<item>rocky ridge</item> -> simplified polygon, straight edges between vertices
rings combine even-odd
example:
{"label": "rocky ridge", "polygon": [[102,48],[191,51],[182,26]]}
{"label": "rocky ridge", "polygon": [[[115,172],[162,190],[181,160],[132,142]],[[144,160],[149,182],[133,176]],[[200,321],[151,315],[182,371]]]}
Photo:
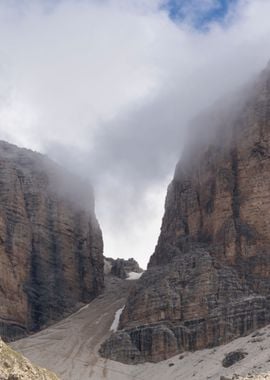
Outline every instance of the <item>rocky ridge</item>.
{"label": "rocky ridge", "polygon": [[186,149],[186,153],[177,166],[174,178],[168,190],[160,237],[155,251],[150,260],[148,268],[132,291],[120,318],[119,331],[113,334],[102,346],[100,351],[103,356],[126,363],[138,363],[146,361],[160,361],[182,352],[207,348],[226,343],[238,337],[243,336],[258,328],[270,323],[270,254],[270,215],[269,211],[270,195],[270,68],[268,67],[253,85],[243,102],[235,107],[232,112],[225,112],[221,118],[212,114],[205,119],[209,124],[207,141],[193,141]]}
{"label": "rocky ridge", "polygon": [[0,339],[0,380],[56,380],[59,378],[54,374],[44,369],[35,366],[30,363],[30,361],[25,358],[20,354],[14,351],[10,348]]}
{"label": "rocky ridge", "polygon": [[5,142],[0,142],[0,332],[0,336],[7,340],[13,339],[38,330],[70,313],[98,295],[103,290],[103,246],[101,232],[94,211],[94,200],[91,188],[86,184],[82,184],[77,179],[44,156],[26,149],[21,149]]}
{"label": "rocky ridge", "polygon": [[129,273],[132,272],[137,273],[141,273],[144,271],[140,267],[138,263],[134,258],[130,258],[127,260],[118,258],[118,259],[109,258],[105,258],[104,262],[104,270],[105,274],[111,274],[122,279],[126,279],[127,278]]}

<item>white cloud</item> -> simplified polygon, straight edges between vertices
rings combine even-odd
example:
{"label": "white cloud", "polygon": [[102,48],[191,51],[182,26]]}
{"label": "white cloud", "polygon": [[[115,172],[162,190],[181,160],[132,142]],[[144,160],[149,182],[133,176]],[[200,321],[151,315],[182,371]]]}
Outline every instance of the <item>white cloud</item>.
{"label": "white cloud", "polygon": [[[248,80],[265,66],[270,57],[270,2],[266,0],[241,1],[235,6],[223,25],[212,23],[207,33],[201,33],[191,28],[190,17],[184,22],[175,25],[168,16],[164,7],[160,8],[167,1],[151,0],[100,0],[24,1],[0,1],[0,138],[46,152],[78,172],[93,179],[97,194],[98,208],[105,239],[105,253],[109,256],[135,256],[145,265],[154,248],[162,215],[165,189],[188,132],[187,122],[202,109],[210,105],[220,96],[236,89]],[[209,7],[216,6],[214,1],[207,0],[199,4]],[[196,2],[192,11],[197,11]]]}

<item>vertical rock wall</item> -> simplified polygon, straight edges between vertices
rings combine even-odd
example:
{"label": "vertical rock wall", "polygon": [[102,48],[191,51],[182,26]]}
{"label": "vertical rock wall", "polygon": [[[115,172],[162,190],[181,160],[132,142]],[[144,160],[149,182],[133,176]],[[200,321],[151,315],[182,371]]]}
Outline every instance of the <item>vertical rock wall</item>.
{"label": "vertical rock wall", "polygon": [[44,156],[0,141],[0,335],[8,340],[39,329],[73,311],[82,303],[88,302],[100,293],[103,288],[103,246],[101,232],[94,213],[94,203],[91,189],[84,184],[79,184],[77,179],[66,173],[59,167]]}
{"label": "vertical rock wall", "polygon": [[[241,94],[245,101],[223,113],[213,111],[202,122],[207,120],[209,124],[198,130],[198,141],[191,142],[176,169],[175,176],[169,187],[161,232],[156,249],[149,262],[148,270],[143,275],[129,298],[120,320],[120,331],[112,336],[100,349],[103,356],[126,362],[159,361],[185,350],[194,350],[221,344],[248,333],[270,322],[270,137],[270,68],[268,68],[253,85],[248,94]],[[122,350],[121,340],[129,342],[129,350]]]}

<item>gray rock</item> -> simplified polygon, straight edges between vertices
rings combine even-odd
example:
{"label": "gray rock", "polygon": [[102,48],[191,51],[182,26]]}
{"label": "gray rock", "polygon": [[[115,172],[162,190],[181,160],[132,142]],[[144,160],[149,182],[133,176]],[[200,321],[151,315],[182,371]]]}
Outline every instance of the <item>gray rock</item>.
{"label": "gray rock", "polygon": [[222,362],[223,367],[227,368],[233,365],[243,359],[247,356],[247,353],[244,352],[240,350],[236,350],[238,351],[233,351],[225,355],[225,356]]}
{"label": "gray rock", "polygon": [[[200,138],[191,141],[176,169],[174,178],[168,189],[160,236],[155,251],[150,260],[148,268],[131,292],[120,320],[120,329],[129,335],[133,346],[137,348],[145,361],[159,361],[187,350],[196,350],[215,346],[226,343],[238,337],[246,335],[270,323],[270,245],[269,241],[270,231],[270,175],[270,68],[268,68],[251,87],[249,92],[239,95],[242,99],[223,112],[213,110],[211,114],[201,117],[197,123],[205,128],[196,134]],[[118,361],[132,360],[119,356]],[[111,353],[107,349],[105,357],[110,357]]]}
{"label": "gray rock", "polygon": [[122,279],[126,279],[128,276],[129,271],[130,272],[141,273],[144,271],[139,267],[139,265],[136,260],[132,259],[134,258],[129,258],[128,260],[117,258],[119,259],[105,258],[105,262],[107,263],[107,273],[105,274],[109,274],[109,273]]}

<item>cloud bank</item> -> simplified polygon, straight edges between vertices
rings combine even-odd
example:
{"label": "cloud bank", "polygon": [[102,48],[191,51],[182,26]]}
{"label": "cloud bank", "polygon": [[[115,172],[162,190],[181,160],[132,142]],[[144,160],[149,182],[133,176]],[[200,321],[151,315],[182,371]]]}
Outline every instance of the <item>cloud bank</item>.
{"label": "cloud bank", "polygon": [[182,10],[181,18],[171,18],[171,2],[164,0],[86,0],[35,1],[1,0],[0,5],[0,138],[46,153],[63,165],[92,181],[95,188],[97,203],[97,213],[103,230],[105,243],[105,254],[109,256],[135,257],[145,266],[149,256],[153,252],[160,226],[166,188],[190,131],[188,126],[191,119],[222,96],[240,87],[264,68],[270,58],[270,2],[266,0],[247,0],[230,2],[229,10],[223,20],[211,21],[204,30],[194,28],[194,18],[218,6],[218,1],[208,0],[203,1],[179,2]]}

